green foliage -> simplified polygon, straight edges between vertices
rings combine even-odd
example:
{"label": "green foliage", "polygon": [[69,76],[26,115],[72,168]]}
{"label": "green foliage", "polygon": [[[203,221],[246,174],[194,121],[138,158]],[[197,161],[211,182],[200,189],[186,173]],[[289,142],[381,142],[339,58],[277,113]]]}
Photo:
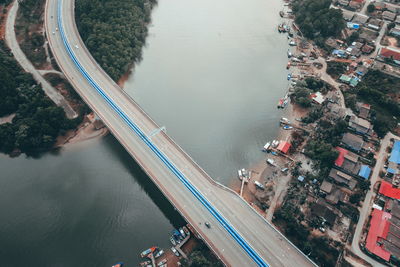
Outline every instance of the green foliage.
{"label": "green foliage", "polygon": [[142,47],[145,43],[145,38],[147,35],[147,24],[150,19],[150,10],[155,0],[148,1],[144,0],[76,0],[76,19],[78,28],[83,40],[95,59],[110,76],[116,81],[127,72],[133,63],[141,60],[141,51]]}
{"label": "green foliage", "polygon": [[332,145],[327,143],[322,140],[318,139],[319,140],[310,140],[307,144],[305,148],[305,154],[312,159],[318,163],[320,168],[328,167],[332,166],[333,163],[336,159],[338,155],[338,151],[335,150]]}
{"label": "green foliage", "polygon": [[398,122],[400,122],[400,106],[398,102],[393,99],[392,94],[399,94],[400,83],[400,79],[386,74],[376,70],[370,70],[365,76],[362,81],[356,88],[352,89],[345,93],[346,103],[353,109],[355,109],[355,102],[358,100],[370,104],[372,108],[371,117],[372,122],[375,131],[379,137],[383,137],[387,132],[395,128]]}
{"label": "green foliage", "polygon": [[338,78],[339,76],[347,71],[348,63],[337,62],[331,61],[332,62],[327,62],[327,73],[334,78]]}
{"label": "green foliage", "polygon": [[375,10],[375,5],[373,4],[369,4],[367,7],[367,12],[369,13],[373,13]]}
{"label": "green foliage", "polygon": [[359,39],[360,34],[356,31],[354,32],[346,39],[346,43],[349,45],[355,41]]}
{"label": "green foliage", "polygon": [[45,95],[40,86],[35,83],[30,74],[23,73],[21,69],[14,59],[9,54],[4,46],[0,50],[0,77],[2,82],[0,84],[0,116],[12,113],[16,114],[12,122],[0,125],[0,151],[7,153],[11,152],[16,148],[24,152],[30,153],[35,151],[48,149],[52,147],[58,135],[66,130],[76,126],[77,121],[71,121],[66,118],[63,109],[54,105]]}
{"label": "green foliage", "polygon": [[293,3],[293,11],[296,17],[295,21],[296,21],[305,37],[316,40],[317,39],[323,39],[318,42],[320,43],[324,39],[331,36],[337,36],[345,26],[345,23],[340,9],[334,9],[330,8],[332,0],[295,0]]}
{"label": "green foliage", "polygon": [[218,260],[204,244],[205,243],[200,243],[190,254],[187,261],[182,261],[182,266],[187,267],[223,267],[222,263]]}
{"label": "green foliage", "polygon": [[294,102],[305,108],[311,107],[311,106],[312,100],[311,102],[310,96],[311,90],[307,89],[309,88],[301,87],[296,87],[294,93],[293,92]]}
{"label": "green foliage", "polygon": [[323,116],[323,111],[322,107],[316,106],[314,106],[310,111],[306,117],[302,118],[302,121],[306,123],[312,123],[319,119]]}

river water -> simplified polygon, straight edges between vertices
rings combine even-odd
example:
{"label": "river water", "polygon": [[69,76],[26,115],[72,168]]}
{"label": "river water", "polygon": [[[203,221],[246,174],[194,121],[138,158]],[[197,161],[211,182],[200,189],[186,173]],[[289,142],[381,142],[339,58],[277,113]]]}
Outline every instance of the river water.
{"label": "river water", "polygon": [[[280,114],[276,108],[277,101],[285,92],[287,85],[285,68],[287,44],[285,36],[277,34],[276,28],[282,3],[278,1],[256,0],[161,0],[154,10],[150,32],[142,58],[123,88],[161,125],[165,125],[169,134],[208,172],[217,180],[225,184],[230,184],[238,168],[250,166],[262,159],[261,147],[277,133]],[[113,137],[107,137],[67,146],[59,151],[45,154],[37,158],[20,157],[12,159],[0,154],[0,210],[2,215],[0,222],[0,266],[108,266],[120,260],[126,262],[128,266],[136,266],[139,260],[138,255],[141,251],[153,245],[169,248],[168,236],[173,227],[183,223],[179,215]]]}

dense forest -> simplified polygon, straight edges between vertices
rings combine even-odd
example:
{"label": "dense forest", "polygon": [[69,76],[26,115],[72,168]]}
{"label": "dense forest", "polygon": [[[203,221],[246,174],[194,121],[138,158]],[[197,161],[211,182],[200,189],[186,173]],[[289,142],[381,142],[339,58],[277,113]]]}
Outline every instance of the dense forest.
{"label": "dense forest", "polygon": [[141,60],[141,53],[147,34],[147,25],[150,21],[151,9],[157,0],[76,0],[76,19],[79,31],[86,45],[96,60],[109,75],[116,81],[129,70],[133,63]]}
{"label": "dense forest", "polygon": [[66,130],[76,127],[78,120],[68,120],[62,108],[55,106],[53,102],[45,95],[40,85],[35,82],[30,74],[24,72],[16,62],[3,42],[0,42],[0,117],[12,114],[16,114],[11,123],[0,124],[0,151],[7,153],[17,150],[30,154],[31,153],[51,148],[54,144],[58,135],[62,134]]}
{"label": "dense forest", "polygon": [[293,3],[293,11],[295,15],[295,22],[297,23],[305,37],[315,40],[318,43],[322,43],[325,38],[332,36],[337,36],[345,26],[345,23],[340,9],[334,9],[330,7],[332,0],[295,0]]}

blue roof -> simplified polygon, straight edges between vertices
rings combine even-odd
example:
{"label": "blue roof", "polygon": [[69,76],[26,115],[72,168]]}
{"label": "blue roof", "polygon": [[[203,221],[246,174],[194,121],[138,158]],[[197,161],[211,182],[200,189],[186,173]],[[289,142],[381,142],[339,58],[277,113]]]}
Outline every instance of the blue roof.
{"label": "blue roof", "polygon": [[370,179],[369,178],[371,172],[371,169],[366,165],[362,165],[360,171],[358,175],[366,179]]}
{"label": "blue roof", "polygon": [[396,140],[392,149],[391,155],[389,159],[389,162],[394,162],[392,163],[400,164],[400,142],[398,139],[397,142]]}
{"label": "blue roof", "polygon": [[387,172],[392,174],[396,174],[396,170],[392,169],[393,168],[389,168],[388,167]]}

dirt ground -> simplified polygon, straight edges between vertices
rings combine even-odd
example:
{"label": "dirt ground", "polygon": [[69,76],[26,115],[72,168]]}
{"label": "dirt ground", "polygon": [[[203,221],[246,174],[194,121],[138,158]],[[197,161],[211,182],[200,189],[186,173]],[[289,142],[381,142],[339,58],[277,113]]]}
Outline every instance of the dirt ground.
{"label": "dirt ground", "polygon": [[1,21],[0,28],[0,40],[3,40],[5,37],[5,33],[6,19],[8,14],[9,6],[5,7],[6,9],[7,7],[7,13],[4,14],[3,12],[4,8],[3,6],[0,6],[0,23]]}

